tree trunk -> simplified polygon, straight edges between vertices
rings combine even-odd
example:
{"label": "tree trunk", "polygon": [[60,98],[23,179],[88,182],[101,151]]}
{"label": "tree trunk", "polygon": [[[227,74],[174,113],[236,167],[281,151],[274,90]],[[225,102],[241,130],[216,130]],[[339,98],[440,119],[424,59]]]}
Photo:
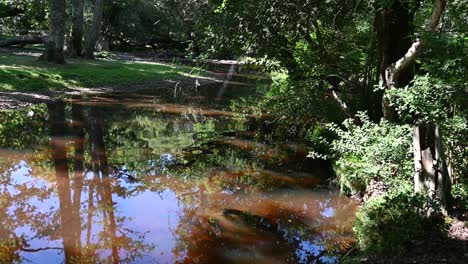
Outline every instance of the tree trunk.
{"label": "tree trunk", "polygon": [[97,0],[95,1],[94,12],[93,21],[89,32],[86,49],[85,52],[85,57],[90,59],[94,59],[94,54],[96,43],[99,37],[100,29],[101,31],[103,12],[104,0]]}
{"label": "tree trunk", "polygon": [[84,9],[84,0],[72,0],[72,21],[71,44],[71,55],[77,57],[82,55],[82,45],[84,25],[84,17],[83,13]]}
{"label": "tree trunk", "polygon": [[441,201],[443,205],[447,206],[450,202],[450,196],[451,184],[449,179],[448,172],[443,150],[441,134],[439,126],[432,123],[416,126],[414,127],[413,140],[415,169],[414,182],[415,192],[419,192],[426,191]]}
{"label": "tree trunk", "polygon": [[46,49],[45,53],[40,57],[46,61],[61,64],[65,63],[64,54],[65,25],[66,19],[66,14],[65,10],[66,6],[66,0],[50,0],[50,9],[51,11],[49,17],[49,37],[46,43]]}
{"label": "tree trunk", "polygon": [[104,208],[104,227],[107,232],[110,240],[112,260],[111,262],[116,264],[120,262],[118,251],[117,234],[116,219],[114,210],[114,203],[112,199],[112,193],[110,173],[110,167],[108,162],[107,153],[104,140],[104,133],[102,129],[102,120],[99,111],[90,107],[89,111],[87,128],[91,143],[91,153],[95,176],[99,176],[99,170],[102,177],[100,188],[97,189],[101,196],[102,208]]}
{"label": "tree trunk", "polygon": [[[426,42],[425,38],[417,39],[408,45],[407,41],[411,28],[411,24],[414,18],[414,13],[404,6],[401,0],[395,0],[389,10],[385,10],[376,16],[381,21],[377,23],[378,27],[380,74],[382,83],[386,89],[397,87],[403,87],[409,84],[413,76],[413,71],[412,66],[417,58],[425,48]],[[414,127],[413,143],[414,151],[414,164],[415,168],[414,183],[415,192],[428,191],[441,201],[447,207],[450,203],[451,195],[450,191],[451,185],[449,177],[443,149],[440,127],[436,124],[427,123],[420,125]],[[446,0],[434,0],[432,13],[429,22],[425,28],[428,33],[435,32],[440,22],[446,7]],[[384,117],[388,120],[395,120],[397,117],[395,111],[384,96],[383,103],[383,107]]]}
{"label": "tree trunk", "polygon": [[73,165],[74,173],[74,188],[72,199],[73,226],[73,230],[75,241],[75,245],[77,249],[81,249],[81,225],[82,225],[80,212],[81,206],[81,197],[82,193],[85,174],[84,169],[84,157],[85,133],[83,111],[82,106],[77,104],[72,104],[72,121],[73,119],[72,128],[75,133],[73,142],[74,148],[74,161]]}
{"label": "tree trunk", "polygon": [[57,189],[60,207],[60,220],[61,234],[63,241],[65,260],[65,264],[72,263],[77,253],[75,233],[70,230],[74,230],[73,223],[73,211],[71,197],[71,193],[68,162],[67,158],[66,141],[57,137],[63,137],[66,133],[66,129],[65,110],[63,102],[57,102],[59,103],[47,105],[50,117],[50,131],[52,150],[52,156],[55,169],[57,185]]}
{"label": "tree trunk", "polygon": [[[412,42],[410,36],[413,31],[412,23],[414,19],[414,11],[412,11],[400,0],[396,0],[390,7],[377,13],[375,23],[378,41],[378,63],[379,67],[380,81],[385,88],[398,87],[403,87],[409,84],[413,76],[413,70],[409,67],[396,76],[389,76],[386,74],[389,67],[391,65],[403,56],[411,46]],[[396,112],[382,93],[382,109],[383,115],[387,120],[394,121],[397,117]]]}
{"label": "tree trunk", "polygon": [[6,47],[14,45],[18,45],[37,44],[41,44],[45,43],[48,37],[47,36],[35,35],[26,35],[24,36],[19,36],[13,37],[6,39],[0,40],[0,47]]}

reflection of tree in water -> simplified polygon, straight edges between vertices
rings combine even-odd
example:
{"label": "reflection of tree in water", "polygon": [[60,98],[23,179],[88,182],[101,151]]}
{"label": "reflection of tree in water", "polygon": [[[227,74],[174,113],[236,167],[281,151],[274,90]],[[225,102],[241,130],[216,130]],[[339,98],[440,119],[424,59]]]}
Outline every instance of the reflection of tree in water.
{"label": "reflection of tree in water", "polygon": [[[57,134],[52,133],[52,144],[54,151],[54,161],[56,165],[57,179],[61,209],[62,231],[64,244],[66,261],[77,259],[81,261],[85,260],[91,263],[98,255],[97,250],[110,250],[110,263],[130,262],[152,248],[144,243],[144,235],[128,229],[124,227],[125,217],[116,217],[115,206],[112,195],[112,184],[110,168],[108,162],[99,112],[92,108],[88,109],[86,117],[80,105],[72,105],[73,128],[75,133],[73,142],[74,154],[74,192],[71,200],[70,184],[66,156],[66,150],[56,143],[57,135],[64,135],[63,127],[54,127],[54,124],[64,124],[63,109],[60,103],[55,105],[57,109],[51,109],[51,123],[52,131],[56,130]],[[80,204],[84,178],[84,159],[85,134],[87,134],[90,157],[90,167],[92,167],[92,178],[87,180],[88,188],[88,195],[86,227],[86,243],[85,250],[82,249],[81,240],[81,227]],[[98,244],[92,244],[93,219],[98,213],[102,214],[102,229],[98,234]],[[60,162],[62,156],[65,160]]]}
{"label": "reflection of tree in water", "polygon": [[[38,187],[28,183],[18,183],[12,175],[14,171],[22,166],[15,162],[9,167],[1,167],[5,169],[0,169],[0,260],[4,261],[8,263],[20,259],[19,251],[33,252],[39,250],[30,248],[27,242],[27,238],[20,235],[16,234],[15,230],[20,227],[27,226],[32,230],[39,231],[53,229],[53,216],[54,212],[43,212],[34,205],[30,203],[30,199],[37,199],[44,200],[50,198],[54,189],[44,186]],[[38,232],[38,236],[44,235]]]}
{"label": "reflection of tree in water", "polygon": [[[253,261],[261,263],[325,263],[333,261],[333,256],[347,248],[352,240],[349,232],[352,222],[353,204],[348,202],[344,205],[341,199],[328,199],[328,194],[321,196],[315,196],[309,192],[299,194],[277,193],[273,194],[267,193],[256,195],[242,195],[210,194],[201,189],[199,194],[192,197],[201,197],[196,206],[185,208],[175,232],[178,237],[178,243],[173,252],[179,263],[229,263],[233,262],[246,263]],[[326,215],[327,208],[335,208],[334,215]],[[345,226],[342,216],[349,219]]]}
{"label": "reflection of tree in water", "polygon": [[[27,226],[32,230],[38,232],[37,237],[46,235],[47,230],[53,230],[54,212],[44,212],[34,204],[29,203],[33,198],[42,201],[49,199],[53,193],[53,188],[47,186],[41,183],[36,184],[15,179],[14,174],[20,170],[24,170],[24,163],[31,161],[27,154],[17,150],[25,148],[30,148],[35,145],[47,142],[47,130],[43,129],[43,121],[41,121],[47,111],[43,106],[37,106],[31,109],[29,113],[34,113],[37,118],[33,119],[29,118],[27,111],[22,111],[0,112],[0,231],[0,262],[8,263],[20,260],[19,251],[36,252],[44,249],[31,248],[25,236],[17,234],[15,231],[19,228]],[[37,161],[39,163],[48,163],[41,155]]]}
{"label": "reflection of tree in water", "polygon": [[[112,123],[110,142],[114,142],[113,164],[128,164],[123,153],[146,150],[145,159],[119,171],[119,177],[135,179],[131,187],[126,189],[125,195],[134,195],[150,190],[157,193],[168,188],[177,195],[178,201],[184,204],[177,228],[172,231],[177,243],[172,252],[176,260],[182,263],[220,263],[232,261],[250,261],[254,258],[260,262],[271,263],[288,261],[293,262],[314,262],[330,260],[330,256],[348,246],[350,239],[349,229],[351,224],[354,207],[347,204],[339,205],[342,201],[328,199],[328,194],[311,201],[312,192],[294,197],[289,203],[287,197],[279,197],[279,193],[268,194],[274,190],[316,185],[321,180],[311,174],[299,177],[279,172],[264,170],[269,164],[283,159],[284,153],[280,148],[269,150],[268,146],[249,141],[232,140],[224,141],[214,126],[205,126],[202,130],[194,124],[181,130],[173,130],[170,122],[159,119],[155,122],[149,122],[145,119],[136,118],[118,123]],[[194,144],[189,144],[191,135],[197,134],[197,128],[209,136]],[[179,153],[169,157],[159,152],[172,145]],[[339,208],[334,211],[335,219],[320,214],[329,208]],[[154,146],[147,138],[156,137],[159,143]],[[188,141],[182,145],[189,146],[182,149],[175,144]],[[300,206],[308,205],[307,214]],[[342,224],[343,219],[349,219],[348,223]],[[165,131],[171,131],[167,137]],[[126,151],[115,151],[120,148]]]}
{"label": "reflection of tree in water", "polygon": [[167,175],[159,175],[143,178],[142,182],[149,186],[155,182],[161,187],[169,188],[177,194],[180,202],[184,203],[184,209],[174,234],[177,238],[177,245],[172,251],[178,263],[226,263],[237,262],[282,263],[289,262],[311,263],[334,262],[333,255],[347,249],[352,239],[349,231],[353,221],[354,204],[324,191],[323,193],[304,189],[304,179],[297,178],[297,182],[286,174],[264,171],[262,162],[241,154],[235,149],[218,148],[209,153],[196,154],[186,153],[183,157],[191,163],[187,166],[176,165],[166,171]]}
{"label": "reflection of tree in water", "polygon": [[[313,196],[315,191],[304,191],[305,186],[314,186],[321,180],[314,175],[304,175],[289,171],[282,163],[293,164],[290,148],[256,142],[248,130],[240,136],[234,131],[222,132],[237,124],[207,118],[197,123],[179,116],[165,116],[160,113],[141,111],[115,112],[110,108],[87,107],[74,104],[68,107],[60,103],[49,106],[50,128],[44,129],[51,137],[51,149],[44,148],[31,154],[1,160],[10,171],[2,174],[12,174],[21,159],[28,168],[30,177],[43,180],[43,186],[22,186],[7,178],[3,186],[13,186],[23,198],[3,199],[9,195],[4,189],[1,196],[8,208],[27,208],[30,199],[53,199],[58,196],[58,208],[52,208],[44,215],[32,207],[25,212],[3,210],[7,216],[0,218],[7,228],[0,229],[0,237],[20,242],[22,237],[15,237],[15,227],[30,226],[34,235],[24,238],[27,243],[36,233],[41,240],[62,240],[66,262],[133,262],[155,248],[145,241],[145,234],[128,229],[129,221],[116,210],[116,197],[124,199],[148,192],[163,194],[168,190],[175,195],[182,206],[178,226],[172,231],[177,245],[171,252],[180,263],[236,261],[255,259],[259,262],[292,261],[312,262],[318,259],[325,260],[348,241],[349,223],[342,219],[352,219],[345,207],[354,208],[339,199]],[[31,249],[26,243],[19,247],[0,247],[14,253]],[[27,220],[12,224],[21,214],[26,215]],[[330,208],[334,209],[332,218],[323,214]],[[46,187],[55,182],[57,187],[55,197],[53,188]],[[294,166],[293,170],[301,170],[302,166]],[[303,150],[298,150],[300,161]],[[287,190],[295,190],[293,195]],[[17,258],[18,254],[9,254]]]}
{"label": "reflection of tree in water", "polygon": [[347,200],[338,198],[326,192],[318,195],[316,191],[297,189],[304,181],[293,182],[289,178],[281,183],[279,172],[273,180],[270,175],[262,171],[262,166],[255,162],[231,149],[220,149],[208,154],[196,154],[186,153],[183,158],[189,161],[188,166],[176,162],[165,167],[165,171],[157,171],[139,179],[132,192],[141,192],[148,189],[154,190],[169,189],[177,195],[179,202],[185,204],[177,228],[172,232],[178,243],[172,252],[179,263],[205,263],[248,262],[254,260],[261,263],[280,263],[289,262],[316,263],[332,261],[335,254],[347,249],[352,236],[349,232],[353,219],[354,205]]}
{"label": "reflection of tree in water", "polygon": [[[66,118],[65,104],[59,102],[48,106],[50,120],[51,151],[42,151],[26,154],[19,153],[9,158],[2,158],[0,185],[0,257],[1,261],[20,261],[20,252],[36,252],[46,250],[63,250],[66,263],[90,263],[103,262],[120,263],[130,262],[152,250],[154,246],[145,243],[145,235],[126,228],[126,217],[118,217],[115,208],[112,193],[114,187],[106,152],[99,114],[95,109],[83,109],[78,104],[71,107],[71,126]],[[31,164],[38,164],[44,169],[28,168],[29,177],[40,179],[45,175],[44,181],[30,181],[20,184],[12,175],[15,171]],[[30,248],[28,242],[36,239],[49,240],[63,239],[63,247],[43,248]],[[55,209],[49,199],[54,199],[52,181],[56,181],[59,209]],[[26,236],[17,235],[18,228],[29,228]],[[34,206],[38,202],[51,207],[44,210]],[[74,134],[68,133],[71,127]],[[36,162],[36,158],[45,159]],[[53,163],[49,162],[51,156]],[[42,176],[32,175],[37,173]]]}

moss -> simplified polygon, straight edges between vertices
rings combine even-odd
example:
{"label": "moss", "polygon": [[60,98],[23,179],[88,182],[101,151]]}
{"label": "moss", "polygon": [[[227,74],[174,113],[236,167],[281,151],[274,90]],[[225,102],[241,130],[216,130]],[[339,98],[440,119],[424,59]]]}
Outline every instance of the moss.
{"label": "moss", "polygon": [[0,55],[0,91],[25,91],[52,90],[81,87],[95,87],[153,80],[180,79],[189,73],[196,74],[203,74],[203,71],[190,67],[150,62],[133,62],[121,61],[95,60],[67,59],[67,64],[63,65],[55,65],[37,61],[36,57],[26,56],[20,56]]}

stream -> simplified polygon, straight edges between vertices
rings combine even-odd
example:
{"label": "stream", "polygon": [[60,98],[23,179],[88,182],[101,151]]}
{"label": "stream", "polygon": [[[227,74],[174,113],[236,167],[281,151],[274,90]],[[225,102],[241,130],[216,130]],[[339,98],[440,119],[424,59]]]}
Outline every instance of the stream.
{"label": "stream", "polygon": [[[52,104],[35,106],[30,110],[0,114],[0,189],[0,262],[41,263],[337,263],[339,256],[347,252],[354,241],[352,227],[357,204],[327,186],[332,173],[328,163],[307,158],[308,148],[300,143],[263,140],[252,117],[233,112],[229,108],[230,100],[255,92],[255,85],[249,85],[244,77],[223,83],[163,90],[150,89],[137,93],[121,93],[73,97]],[[232,78],[233,72],[225,74]]]}

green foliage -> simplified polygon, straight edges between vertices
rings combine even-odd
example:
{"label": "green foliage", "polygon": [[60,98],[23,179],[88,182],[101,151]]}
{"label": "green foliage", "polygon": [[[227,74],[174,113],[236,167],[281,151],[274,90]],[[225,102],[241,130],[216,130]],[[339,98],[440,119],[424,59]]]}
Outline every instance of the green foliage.
{"label": "green foliage", "polygon": [[46,145],[48,141],[48,129],[44,127],[44,121],[47,117],[47,109],[45,105],[33,105],[35,106],[19,111],[0,111],[0,147],[7,148],[13,148],[20,149],[29,148],[42,145]]}
{"label": "green foliage", "polygon": [[268,109],[277,135],[281,137],[286,137],[295,136],[305,138],[310,131],[308,131],[318,123],[323,122],[341,122],[345,117],[332,99],[322,92],[318,90],[308,81],[295,81],[285,75],[282,74],[278,75],[274,75],[273,83],[265,98],[259,107],[263,109]]}
{"label": "green foliage", "polygon": [[106,39],[110,41],[111,46],[115,48],[126,49],[148,45],[153,48],[167,47],[176,48],[185,48],[193,38],[199,21],[205,12],[207,5],[206,1],[184,0],[186,1],[172,0],[127,0],[123,1],[107,1],[104,12],[104,23],[106,26],[104,33]]}
{"label": "green foliage", "polygon": [[444,135],[443,139],[446,155],[447,160],[453,179],[468,181],[468,141],[466,140],[468,137],[468,115],[462,116],[455,116],[446,120],[443,124],[443,129]]}
{"label": "green foliage", "polygon": [[403,88],[394,88],[387,91],[387,95],[395,106],[402,120],[411,123],[423,123],[434,122],[441,126],[443,133],[443,140],[448,163],[453,171],[454,177],[464,177],[468,172],[468,144],[465,139],[468,138],[468,104],[467,87],[456,83],[447,83],[447,80],[437,78],[429,75],[416,77],[410,86]]}
{"label": "green foliage", "polygon": [[380,197],[370,200],[359,210],[354,228],[359,244],[361,249],[379,252],[397,252],[403,249],[407,242],[412,240],[424,238],[433,230],[442,228],[443,221],[441,217],[437,217],[440,213],[440,206],[431,199],[428,195],[419,193],[415,194],[410,184],[403,184],[399,188]]}
{"label": "green foliage", "polygon": [[335,125],[331,125],[330,129],[336,133],[338,137],[331,145],[335,160],[334,167],[339,178],[342,189],[349,192],[356,193],[364,191],[368,183],[373,179],[381,180],[390,185],[397,184],[410,178],[412,174],[412,151],[411,128],[405,124],[401,126],[392,124],[384,120],[377,124],[370,121],[365,114],[361,113],[357,115],[359,124],[354,123],[355,121],[351,119],[346,120],[341,128]]}
{"label": "green foliage", "polygon": [[335,140],[337,140],[337,134],[330,130],[326,124],[316,123],[314,127],[309,130],[307,137],[312,143],[311,147],[312,151],[309,153],[308,157],[316,159],[322,159],[326,160],[332,156],[331,143]]}
{"label": "green foliage", "polygon": [[48,0],[0,0],[0,9],[7,6],[21,10],[22,12],[17,16],[0,19],[0,36],[4,34],[11,35],[24,35],[29,33],[29,31],[36,31],[43,30],[47,29],[48,23]]}
{"label": "green foliage", "polygon": [[454,199],[455,200],[459,201],[460,204],[458,205],[460,210],[467,215],[468,215],[468,182],[463,182],[465,183],[458,183],[453,185],[452,188],[452,195]]}
{"label": "green foliage", "polygon": [[[366,87],[372,87],[373,82],[369,68],[373,60],[373,53],[368,50],[371,42],[372,20],[362,12],[373,8],[362,2],[356,3],[342,2],[338,5],[331,1],[299,0],[292,1],[263,0],[259,1],[212,1],[217,6],[205,28],[205,37],[199,45],[208,55],[218,57],[237,57],[246,55],[252,57],[268,71],[272,73],[273,83],[264,101],[258,107],[267,110],[272,120],[269,125],[279,137],[288,138],[292,136],[304,138],[310,133],[310,129],[322,121],[333,122],[342,122],[346,116],[331,94],[331,90],[336,91],[351,110],[367,109],[369,98],[356,96],[356,93],[365,93]],[[367,76],[362,78],[357,76]]]}
{"label": "green foliage", "polygon": [[248,97],[243,97],[239,99],[230,101],[230,109],[234,112],[244,114],[250,114],[259,115],[261,114],[261,110],[258,105],[258,98],[250,96]]}
{"label": "green foliage", "polygon": [[453,95],[456,91],[452,88],[443,84],[435,79],[430,77],[428,74],[424,76],[417,76],[413,81],[411,85],[404,88],[393,88],[388,90],[386,95],[396,107],[400,117],[404,120],[413,121],[424,123],[433,122],[438,123],[442,122],[448,118],[450,113],[450,102],[455,99]]}
{"label": "green foliage", "polygon": [[107,85],[119,84],[120,85],[132,82],[139,82],[151,80],[181,79],[190,73],[194,74],[202,72],[196,71],[190,67],[158,63],[96,60],[91,61],[72,59],[68,59],[66,65],[51,65],[36,61],[32,57],[22,56],[0,56],[0,91],[5,90],[22,90],[22,91],[84,87],[97,87]]}

